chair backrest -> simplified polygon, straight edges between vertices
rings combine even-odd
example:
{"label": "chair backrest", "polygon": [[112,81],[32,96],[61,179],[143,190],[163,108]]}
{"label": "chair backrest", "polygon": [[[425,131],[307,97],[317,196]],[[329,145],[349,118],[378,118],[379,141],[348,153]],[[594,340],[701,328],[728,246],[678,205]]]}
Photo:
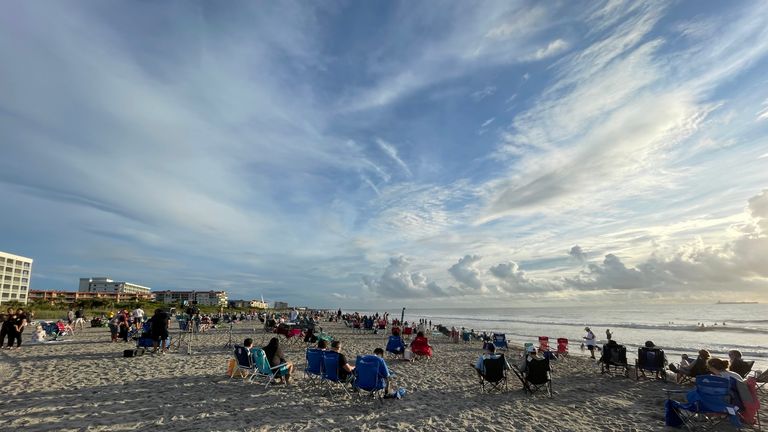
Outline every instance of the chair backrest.
{"label": "chair backrest", "polygon": [[397,353],[402,353],[405,349],[405,345],[401,337],[392,335],[393,336],[389,336],[386,348],[386,352]]}
{"label": "chair backrest", "polygon": [[640,368],[654,370],[660,370],[664,368],[665,359],[665,355],[663,350],[659,348],[640,347],[638,350],[638,365]]}
{"label": "chair backrest", "polygon": [[246,348],[239,345],[235,345],[234,351],[234,355],[236,359],[239,366],[251,369],[253,366],[252,359],[250,351]]}
{"label": "chair backrest", "polygon": [[271,366],[263,349],[259,348],[253,348],[252,350],[253,364],[256,370],[263,374],[271,375],[272,373]]}
{"label": "chair backrest", "polygon": [[737,373],[743,377],[746,377],[751,371],[755,361],[741,361],[733,364],[731,368],[732,371]]}
{"label": "chair backrest", "polygon": [[568,346],[569,340],[566,338],[558,338],[557,341],[557,352],[560,354],[568,352]]}
{"label": "chair backrest", "polygon": [[697,358],[694,362],[689,372],[689,376],[693,377],[697,377],[701,375],[708,375],[710,373],[705,360],[701,358]]}
{"label": "chair backrest", "polygon": [[624,345],[612,344],[606,344],[603,348],[603,360],[605,363],[612,364],[623,365],[627,363],[626,351],[626,347]]}
{"label": "chair backrest", "polygon": [[[701,375],[696,377],[696,398],[701,405],[702,412],[724,412],[726,407],[733,406],[731,390],[731,379],[712,375]],[[693,398],[689,395],[689,402]]]}
{"label": "chair backrest", "polygon": [[323,350],[315,348],[310,348],[306,350],[306,355],[307,365],[305,369],[305,373],[316,375],[322,375],[323,359]]}
{"label": "chair backrest", "polygon": [[506,360],[503,354],[494,357],[483,359],[483,365],[484,371],[483,378],[487,381],[494,383],[499,381],[504,378],[504,373]]}
{"label": "chair backrest", "polygon": [[544,384],[549,380],[550,360],[546,358],[531,358],[527,360],[526,371],[526,380],[536,385]]}
{"label": "chair backrest", "polygon": [[386,385],[382,371],[386,371],[386,366],[384,360],[374,355],[367,355],[363,356],[358,356],[356,360],[355,373],[355,386],[366,391],[372,391],[384,389]]}
{"label": "chair backrest", "polygon": [[340,381],[339,374],[339,354],[334,351],[322,351],[322,358],[323,366],[321,375],[323,379],[324,379],[336,382]]}
{"label": "chair backrest", "polygon": [[507,347],[506,335],[503,333],[494,333],[493,336],[493,341],[494,345],[498,348],[505,347]]}
{"label": "chair backrest", "polygon": [[418,354],[427,353],[429,350],[429,344],[427,339],[422,337],[418,337],[411,343],[411,349],[414,353]]}
{"label": "chair backrest", "polygon": [[411,327],[405,327],[403,330],[403,334],[406,335],[411,335],[413,331]]}

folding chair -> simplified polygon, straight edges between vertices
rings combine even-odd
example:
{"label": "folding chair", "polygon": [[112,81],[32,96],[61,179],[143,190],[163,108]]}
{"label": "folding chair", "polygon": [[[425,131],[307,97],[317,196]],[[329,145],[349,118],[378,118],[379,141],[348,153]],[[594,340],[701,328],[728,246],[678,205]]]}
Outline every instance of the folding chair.
{"label": "folding chair", "polygon": [[353,375],[348,376],[347,379],[341,379],[339,372],[339,354],[334,351],[323,351],[323,367],[321,375],[321,382],[325,383],[327,389],[329,394],[333,394],[333,386],[340,386],[344,393],[348,396],[351,396],[347,388],[346,384],[353,382]]}
{"label": "folding chair", "polygon": [[404,342],[400,336],[390,335],[385,350],[394,356],[402,356],[405,350],[405,346]]}
{"label": "folding chair", "polygon": [[701,375],[696,378],[696,389],[688,391],[686,397],[688,402],[684,403],[671,399],[671,394],[687,392],[683,390],[664,390],[667,394],[667,400],[665,404],[666,413],[665,418],[667,426],[679,427],[684,426],[689,430],[699,429],[700,430],[719,429],[719,425],[728,418],[733,426],[740,428],[742,424],[738,414],[740,407],[734,402],[731,379],[712,375]]}
{"label": "folding chair", "polygon": [[433,351],[426,338],[420,337],[417,336],[411,344],[411,350],[416,360],[423,359],[430,360],[433,354]]}
{"label": "folding chair", "polygon": [[501,349],[506,350],[508,349],[508,345],[506,337],[507,336],[503,333],[494,333],[493,336],[493,343],[496,349]]}
{"label": "folding chair", "polygon": [[283,363],[275,366],[271,366],[262,348],[253,348],[252,351],[254,371],[250,378],[251,383],[256,378],[262,378],[265,382],[265,388],[269,387],[269,385],[275,383],[275,379],[285,376],[287,373],[287,364]]}
{"label": "folding chair", "polygon": [[620,372],[625,377],[629,377],[629,367],[626,354],[626,348],[624,345],[620,345],[613,343],[608,343],[603,346],[602,355],[599,361],[601,366],[601,374],[611,374],[615,372]]}
{"label": "folding chair", "polygon": [[318,384],[322,378],[323,358],[323,350],[315,348],[310,348],[306,350],[306,356],[307,364],[303,372],[311,385]]}
{"label": "folding chair", "polygon": [[667,381],[666,363],[666,358],[663,349],[657,348],[642,347],[638,349],[638,354],[635,363],[635,370],[636,380],[642,378],[648,379],[652,378],[645,372],[653,373],[656,379],[660,379],[665,382]]}
{"label": "folding chair", "polygon": [[566,338],[558,338],[557,341],[557,355],[561,358],[566,356],[569,354],[568,347],[569,340]]}
{"label": "folding chair", "polygon": [[736,365],[736,367],[732,366],[730,370],[737,373],[744,378],[748,376],[751,371],[754,365],[754,361],[744,361]]}
{"label": "folding chair", "polygon": [[526,370],[522,372],[513,364],[513,371],[522,383],[524,392],[528,393],[532,395],[536,392],[542,389],[546,391],[548,396],[552,398],[552,384],[550,363],[549,359],[543,358],[532,358],[526,361]]}
{"label": "folding chair", "polygon": [[380,403],[383,403],[384,394],[389,376],[389,372],[383,359],[375,355],[357,356],[354,374],[354,386],[358,391],[358,399],[362,401],[363,393],[367,393],[367,395]]}
{"label": "folding chair", "polygon": [[[503,354],[490,358],[483,359],[483,371],[475,369],[478,373],[481,390],[481,393],[485,393],[487,388],[488,393],[495,390],[501,393],[507,391],[507,375],[508,365]],[[487,382],[488,387],[485,386]]]}
{"label": "folding chair", "polygon": [[764,387],[768,384],[768,370],[762,372],[758,371],[754,372],[757,388],[758,390],[762,392],[764,391]]}
{"label": "folding chair", "polygon": [[244,380],[247,379],[254,374],[256,370],[253,364],[251,353],[247,348],[239,345],[235,345],[234,352],[234,356],[236,360],[236,364],[230,376],[230,381],[238,371]]}

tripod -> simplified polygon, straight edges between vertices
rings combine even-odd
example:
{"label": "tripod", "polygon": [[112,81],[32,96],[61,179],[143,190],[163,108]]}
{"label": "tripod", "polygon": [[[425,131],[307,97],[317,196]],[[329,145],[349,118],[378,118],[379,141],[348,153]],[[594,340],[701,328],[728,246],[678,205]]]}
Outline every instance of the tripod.
{"label": "tripod", "polygon": [[229,326],[228,333],[228,341],[225,343],[223,348],[230,348],[234,347],[233,338],[233,324],[231,321]]}

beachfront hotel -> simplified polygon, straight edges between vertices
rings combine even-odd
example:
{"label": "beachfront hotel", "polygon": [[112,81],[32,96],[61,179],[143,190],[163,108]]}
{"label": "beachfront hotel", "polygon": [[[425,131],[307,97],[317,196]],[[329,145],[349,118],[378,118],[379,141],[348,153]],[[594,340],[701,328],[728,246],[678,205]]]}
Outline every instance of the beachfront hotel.
{"label": "beachfront hotel", "polygon": [[228,296],[226,291],[175,291],[167,290],[165,291],[159,291],[155,292],[155,301],[165,303],[191,303],[195,302],[199,305],[210,306],[222,306],[226,307],[228,304]]}
{"label": "beachfront hotel", "polygon": [[0,304],[11,301],[15,301],[23,304],[27,304],[28,296],[29,283],[31,276],[33,259],[0,251]]}
{"label": "beachfront hotel", "polygon": [[142,301],[154,301],[154,293],[137,293],[93,292],[68,291],[58,290],[30,290],[28,297],[30,301],[36,301],[45,302],[53,304],[70,304],[85,300],[103,300],[113,302]]}
{"label": "beachfront hotel", "polygon": [[95,278],[80,278],[79,288],[78,292],[88,292],[93,293],[97,292],[110,293],[145,294],[150,295],[151,288],[127,282],[114,281],[106,277],[97,277]]}

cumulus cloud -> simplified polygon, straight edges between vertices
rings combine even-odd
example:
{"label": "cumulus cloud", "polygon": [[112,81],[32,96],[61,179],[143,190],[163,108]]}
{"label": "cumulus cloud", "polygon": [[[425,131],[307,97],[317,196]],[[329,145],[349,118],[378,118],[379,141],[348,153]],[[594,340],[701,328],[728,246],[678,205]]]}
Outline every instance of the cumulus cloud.
{"label": "cumulus cloud", "polygon": [[381,297],[392,298],[404,297],[405,298],[425,298],[433,296],[444,296],[445,292],[441,287],[434,282],[428,280],[427,276],[420,272],[413,272],[410,270],[411,264],[409,260],[403,256],[390,258],[389,263],[380,277],[363,276],[363,283],[364,288]]}
{"label": "cumulus cloud", "polygon": [[576,259],[577,261],[582,262],[586,261],[587,258],[586,253],[584,253],[582,249],[579,245],[575,245],[569,250],[568,254],[572,257]]}
{"label": "cumulus cloud", "polygon": [[481,261],[481,257],[476,255],[466,255],[448,269],[448,271],[456,281],[466,286],[480,291],[484,290],[484,284],[480,278],[481,272],[478,268],[477,264]]}

